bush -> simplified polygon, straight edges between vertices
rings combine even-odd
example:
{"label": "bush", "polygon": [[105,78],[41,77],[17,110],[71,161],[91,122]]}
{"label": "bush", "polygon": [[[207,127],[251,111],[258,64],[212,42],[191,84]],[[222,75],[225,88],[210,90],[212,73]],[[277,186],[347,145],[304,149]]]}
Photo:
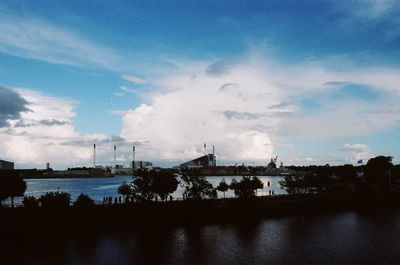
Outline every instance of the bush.
{"label": "bush", "polygon": [[75,207],[79,207],[84,208],[91,207],[95,205],[94,200],[89,197],[88,195],[84,194],[80,194],[74,204]]}
{"label": "bush", "polygon": [[24,196],[23,200],[22,202],[24,207],[29,208],[35,208],[39,206],[39,202],[38,199],[33,196]]}
{"label": "bush", "polygon": [[52,208],[66,208],[70,206],[70,202],[71,196],[69,193],[65,192],[61,192],[57,191],[58,192],[47,192],[39,198],[39,201],[43,207]]}

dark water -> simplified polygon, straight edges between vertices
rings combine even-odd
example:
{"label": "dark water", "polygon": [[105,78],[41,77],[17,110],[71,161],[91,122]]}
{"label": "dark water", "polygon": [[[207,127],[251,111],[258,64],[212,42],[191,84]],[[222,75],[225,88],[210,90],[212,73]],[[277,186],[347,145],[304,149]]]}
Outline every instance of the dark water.
{"label": "dark water", "polygon": [[[109,196],[114,197],[120,196],[117,192],[118,187],[125,181],[129,183],[132,181],[132,176],[117,176],[113,178],[82,178],[60,179],[29,179],[25,180],[27,184],[27,189],[24,196],[34,196],[38,198],[45,192],[54,191],[58,190],[68,192],[71,194],[71,200],[75,201],[79,194],[83,193],[88,195],[98,203],[102,203],[103,197]],[[287,192],[280,187],[279,181],[283,179],[283,177],[277,176],[259,176],[260,180],[264,183],[264,189],[258,191],[258,195],[268,195],[270,190],[274,190],[274,194],[284,194]],[[228,185],[234,178],[240,180],[241,176],[215,177],[211,176],[206,178],[212,183],[214,187],[218,186],[219,182],[224,178]],[[183,193],[183,188],[179,185],[177,189],[172,195],[175,199],[182,199]],[[229,190],[226,194],[226,197],[233,197],[234,195],[233,191]],[[17,205],[22,203],[22,198],[16,198],[15,200]],[[10,199],[4,202],[6,204],[10,204]],[[218,192],[219,197],[223,197],[222,193]],[[270,187],[267,186],[268,182],[270,183]]]}
{"label": "dark water", "polygon": [[400,264],[400,213],[362,214],[348,212],[348,213],[308,216],[297,216],[264,220],[260,222],[251,222],[239,224],[219,225],[187,226],[168,228],[153,227],[144,229],[133,228],[119,234],[95,234],[88,231],[74,235],[60,232],[44,234],[31,238],[18,236],[12,240],[0,237],[0,264],[61,264],[160,264]]}

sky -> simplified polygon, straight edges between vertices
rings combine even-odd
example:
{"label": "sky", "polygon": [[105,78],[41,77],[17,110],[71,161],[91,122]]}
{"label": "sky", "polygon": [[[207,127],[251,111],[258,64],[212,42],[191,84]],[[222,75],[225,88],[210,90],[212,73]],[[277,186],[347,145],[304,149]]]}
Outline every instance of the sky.
{"label": "sky", "polygon": [[207,143],[208,153],[215,146],[218,166],[239,163],[264,165],[275,155],[284,165],[339,164],[364,162],[377,155],[393,156],[395,164],[400,162],[400,2],[395,0],[313,1],[288,0],[244,1],[233,0],[199,1],[41,1],[1,0],[0,5],[0,159],[14,161],[17,168],[44,168],[47,161],[55,168],[92,165],[93,144],[97,144],[97,162],[100,166],[113,164],[113,145],[117,146],[117,163],[128,165],[132,159],[132,146],[136,146],[136,160],[148,160],[159,166],[174,166],[203,154],[203,143]]}

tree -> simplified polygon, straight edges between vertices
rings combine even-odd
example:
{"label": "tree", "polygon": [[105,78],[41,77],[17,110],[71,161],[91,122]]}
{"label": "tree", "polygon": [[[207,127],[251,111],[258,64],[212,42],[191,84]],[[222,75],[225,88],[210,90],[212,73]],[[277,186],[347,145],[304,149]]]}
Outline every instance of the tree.
{"label": "tree", "polygon": [[152,189],[152,182],[153,180],[150,175],[146,172],[136,177],[132,183],[132,193],[136,200],[141,201],[152,201],[155,195]]}
{"label": "tree", "polygon": [[223,179],[216,188],[218,191],[223,192],[223,195],[225,199],[225,192],[228,191],[229,187],[229,186],[225,181],[225,179]]}
{"label": "tree", "polygon": [[[230,186],[229,184],[229,189],[233,190],[233,192],[236,188],[237,190],[237,187],[238,183],[236,179],[232,179]],[[237,195],[234,191],[235,197],[237,197]]]}
{"label": "tree", "polygon": [[235,181],[232,181],[230,188],[234,190],[235,196],[239,197],[240,198],[247,198],[254,197],[256,194],[256,190],[259,188],[263,188],[263,184],[260,180],[259,178],[255,177],[251,178],[246,176],[243,176],[241,180],[239,182]]}
{"label": "tree", "polygon": [[164,201],[168,198],[168,195],[174,192],[177,188],[179,183],[174,173],[168,172],[156,172],[152,173],[152,175],[153,180],[151,190],[156,194]]}
{"label": "tree", "polygon": [[393,157],[385,156],[377,156],[377,157],[369,159],[366,166],[364,170],[364,174],[365,180],[372,188],[381,192],[389,192],[390,186],[390,168],[393,166],[391,162]]}
{"label": "tree", "polygon": [[[179,183],[174,173],[173,172],[163,171],[159,172],[155,171],[137,171],[136,174],[137,176],[131,184],[130,193],[136,200],[141,201],[151,201],[155,198],[160,197],[163,201],[167,199],[169,194],[173,193],[177,188]],[[123,189],[128,189],[125,185]]]}
{"label": "tree", "polygon": [[356,171],[353,165],[348,164],[344,164],[340,169],[340,177],[342,181],[349,182],[354,182],[356,179],[356,175],[357,177]]}
{"label": "tree", "polygon": [[184,196],[189,199],[203,199],[207,198],[214,199],[217,197],[217,193],[210,182],[208,182],[206,178],[203,176],[192,176],[184,175],[181,177],[182,181],[181,184],[184,189]]}
{"label": "tree", "polygon": [[70,206],[70,201],[71,197],[70,193],[57,191],[58,192],[47,192],[42,195],[39,199],[39,201],[43,207],[50,208],[66,208]]}
{"label": "tree", "polygon": [[259,189],[263,189],[264,185],[262,181],[257,177],[253,177],[252,180],[252,186],[255,191],[256,195],[257,194],[257,190]]}
{"label": "tree", "polygon": [[131,192],[131,187],[125,180],[118,188],[118,194],[120,194],[124,196],[124,200],[126,203],[126,200],[127,196],[131,195],[132,191]]}
{"label": "tree", "polygon": [[[293,176],[285,176],[284,180],[279,182],[280,186],[284,188],[285,188],[287,193],[290,194],[296,194],[296,195],[308,193],[310,189],[310,188],[306,183],[304,180],[305,176],[302,176],[297,175]],[[308,173],[311,174],[313,173]]]}
{"label": "tree", "polygon": [[16,175],[9,172],[5,172],[3,176],[0,177],[0,201],[1,201],[9,197],[11,197],[11,206],[14,207],[14,197],[16,197],[23,196],[25,192],[27,187],[26,183],[23,179]]}
{"label": "tree", "polygon": [[95,205],[94,200],[87,195],[85,194],[80,194],[77,199],[74,203],[74,206],[77,207],[82,208],[86,208],[91,207]]}

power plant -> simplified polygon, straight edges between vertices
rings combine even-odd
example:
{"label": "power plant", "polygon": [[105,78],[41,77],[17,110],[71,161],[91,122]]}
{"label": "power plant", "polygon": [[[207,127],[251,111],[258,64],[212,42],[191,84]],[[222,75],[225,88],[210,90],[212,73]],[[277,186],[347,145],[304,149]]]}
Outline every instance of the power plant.
{"label": "power plant", "polygon": [[211,154],[207,154],[207,146],[205,142],[204,145],[204,155],[184,163],[180,164],[179,167],[182,170],[193,169],[207,167],[216,167],[216,165],[215,146],[213,144],[212,150],[213,150]]}

